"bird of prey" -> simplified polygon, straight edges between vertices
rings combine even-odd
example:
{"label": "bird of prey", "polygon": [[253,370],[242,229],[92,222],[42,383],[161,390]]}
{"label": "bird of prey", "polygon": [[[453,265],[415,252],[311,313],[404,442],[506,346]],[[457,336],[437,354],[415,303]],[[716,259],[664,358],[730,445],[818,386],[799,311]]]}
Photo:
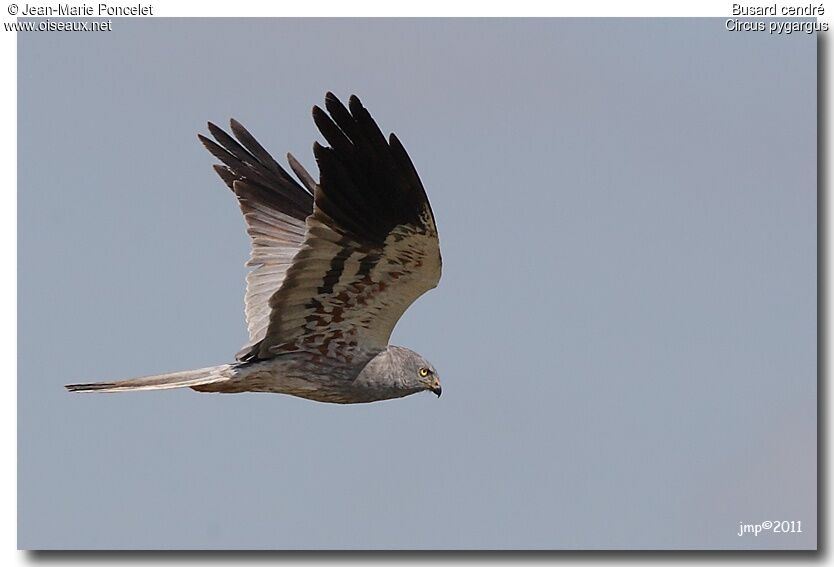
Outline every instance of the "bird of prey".
{"label": "bird of prey", "polygon": [[290,153],[286,158],[301,184],[294,180],[237,120],[229,122],[233,137],[210,122],[207,127],[214,140],[198,135],[201,142],[221,163],[213,167],[238,199],[252,244],[245,299],[249,341],[230,364],[119,381],[68,385],[69,391],[110,392],[189,387],[200,392],[267,392],[287,394],[321,402],[362,403],[401,397],[428,390],[440,397],[441,387],[435,367],[415,351],[387,344],[394,327],[408,306],[424,293],[437,286],[441,275],[441,257],[435,220],[423,186],[408,154],[394,133],[387,140],[356,95],[351,97],[347,108],[331,93],[326,93],[325,111],[314,105],[312,118],[329,146],[313,144],[320,175],[317,183]]}

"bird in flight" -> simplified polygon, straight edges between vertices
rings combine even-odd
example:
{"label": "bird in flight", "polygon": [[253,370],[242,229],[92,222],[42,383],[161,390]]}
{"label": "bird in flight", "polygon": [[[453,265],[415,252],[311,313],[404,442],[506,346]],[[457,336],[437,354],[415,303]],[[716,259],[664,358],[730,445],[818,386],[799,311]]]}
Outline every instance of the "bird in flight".
{"label": "bird in flight", "polygon": [[200,392],[267,392],[287,394],[321,402],[360,403],[396,398],[428,390],[440,397],[441,387],[435,367],[415,351],[387,344],[394,327],[406,309],[422,294],[438,285],[441,274],[441,258],[435,221],[426,193],[407,152],[394,134],[386,138],[356,95],[351,97],[347,108],[331,93],[326,93],[325,108],[313,107],[313,119],[329,146],[313,145],[320,176],[317,183],[290,153],[286,158],[300,183],[293,179],[238,121],[230,120],[231,136],[212,123],[207,124],[214,141],[199,134],[200,141],[221,163],[213,167],[238,199],[252,244],[245,300],[249,341],[230,364],[119,381],[66,385],[67,390],[83,392],[111,392],[189,387]]}

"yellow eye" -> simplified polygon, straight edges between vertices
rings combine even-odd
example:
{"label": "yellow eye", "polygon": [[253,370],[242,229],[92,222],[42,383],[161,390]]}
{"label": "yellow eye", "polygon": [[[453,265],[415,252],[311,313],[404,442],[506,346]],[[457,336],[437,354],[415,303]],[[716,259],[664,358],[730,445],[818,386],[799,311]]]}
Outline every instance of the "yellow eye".
{"label": "yellow eye", "polygon": [[420,368],[419,371],[419,375],[422,377],[426,377],[429,375],[430,371],[426,368]]}

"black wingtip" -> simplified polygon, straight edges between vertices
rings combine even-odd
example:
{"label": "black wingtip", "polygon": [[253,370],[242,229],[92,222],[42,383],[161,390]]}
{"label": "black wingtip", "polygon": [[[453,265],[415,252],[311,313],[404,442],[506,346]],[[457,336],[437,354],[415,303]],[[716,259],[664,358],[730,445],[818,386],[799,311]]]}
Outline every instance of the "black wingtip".
{"label": "black wingtip", "polygon": [[[350,95],[347,108],[333,92],[328,91],[325,96],[325,107],[331,114],[338,113],[347,112],[348,108],[350,109],[350,113],[354,118],[357,113],[366,110],[358,96],[354,94]],[[319,108],[314,106],[314,113],[316,108]]]}
{"label": "black wingtip", "polygon": [[414,169],[399,141],[394,136],[391,143],[365,108],[357,95],[351,95],[348,100],[349,109],[329,91],[325,97],[326,112],[319,106],[313,106],[313,119],[329,147],[316,142],[312,148],[321,173],[315,199],[320,210],[354,237],[363,242],[382,244],[395,226],[407,224],[420,225],[424,208],[428,207],[427,199]]}
{"label": "black wingtip", "polygon": [[197,134],[197,137],[201,144],[211,153],[217,157],[217,153],[218,149],[222,149],[211,139],[207,137],[202,134]]}
{"label": "black wingtip", "polygon": [[222,129],[212,122],[208,121],[207,124],[207,128],[213,137],[217,138],[225,134]]}
{"label": "black wingtip", "polygon": [[[328,93],[325,102],[325,107],[337,124],[341,126],[344,122],[345,118],[350,119],[350,116],[347,110],[341,101],[331,93]],[[342,126],[343,130],[344,126]]]}
{"label": "black wingtip", "polygon": [[242,124],[233,118],[229,118],[229,128],[235,136],[244,146],[250,153],[252,150],[247,143],[250,140],[256,144],[265,154],[266,152],[250,133]]}
{"label": "black wingtip", "polygon": [[349,97],[349,106],[351,113],[355,115],[359,112],[363,111],[364,107],[360,99],[354,94]]}

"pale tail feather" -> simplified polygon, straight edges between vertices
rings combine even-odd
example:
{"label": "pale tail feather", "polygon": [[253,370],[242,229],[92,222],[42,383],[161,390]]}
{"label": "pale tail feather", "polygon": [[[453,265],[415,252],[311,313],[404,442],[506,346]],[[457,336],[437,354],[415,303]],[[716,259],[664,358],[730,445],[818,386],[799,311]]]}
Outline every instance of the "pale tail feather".
{"label": "pale tail feather", "polygon": [[71,392],[112,392],[146,390],[156,390],[206,385],[229,380],[232,375],[230,364],[212,367],[130,379],[120,381],[77,384],[72,384],[64,386]]}

